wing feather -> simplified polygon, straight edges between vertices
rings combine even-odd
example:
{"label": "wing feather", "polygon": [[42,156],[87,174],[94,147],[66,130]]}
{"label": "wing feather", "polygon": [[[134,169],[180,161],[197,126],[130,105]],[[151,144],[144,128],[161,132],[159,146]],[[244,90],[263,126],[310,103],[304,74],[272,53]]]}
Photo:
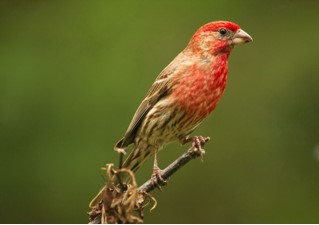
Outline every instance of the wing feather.
{"label": "wing feather", "polygon": [[171,63],[160,73],[151,87],[148,92],[145,98],[140,105],[135,113],[131,122],[123,138],[116,144],[115,148],[123,148],[129,145],[134,142],[135,135],[139,127],[146,115],[152,108],[157,102],[169,93],[171,88],[169,84],[170,84],[170,80],[171,76],[173,76],[176,69],[175,63]]}

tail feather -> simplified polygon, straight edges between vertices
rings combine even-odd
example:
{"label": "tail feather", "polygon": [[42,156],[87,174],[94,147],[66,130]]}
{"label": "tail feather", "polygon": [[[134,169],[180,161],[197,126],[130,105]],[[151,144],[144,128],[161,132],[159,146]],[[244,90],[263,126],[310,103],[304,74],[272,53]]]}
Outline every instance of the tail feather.
{"label": "tail feather", "polygon": [[145,148],[141,148],[141,146],[139,145],[135,145],[132,150],[131,152],[124,162],[122,166],[122,168],[127,168],[131,170],[131,171],[135,173],[141,166],[145,160],[146,160],[151,156],[154,154],[154,149],[151,148],[153,147],[148,146]]}

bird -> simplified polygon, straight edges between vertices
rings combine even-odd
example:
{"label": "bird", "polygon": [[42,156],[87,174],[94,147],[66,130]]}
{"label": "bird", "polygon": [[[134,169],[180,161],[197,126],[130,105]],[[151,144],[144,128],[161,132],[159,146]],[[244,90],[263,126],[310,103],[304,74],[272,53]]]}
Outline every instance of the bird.
{"label": "bird", "polygon": [[253,41],[252,37],[242,29],[235,23],[228,21],[214,21],[206,24],[200,27],[191,38],[184,50],[179,53],[168,66],[164,68],[157,77],[139,106],[136,111],[125,133],[123,138],[118,141],[115,146],[115,150],[121,153],[126,153],[129,146],[133,146],[130,153],[121,166],[135,172],[140,168],[144,161],[154,155],[154,162],[152,176],[152,180],[155,184],[164,181],[161,175],[161,170],[158,165],[158,152],[167,144],[177,141],[183,144],[191,141],[196,148],[200,148],[204,143],[207,140],[201,136],[188,137],[202,121],[213,112],[220,100],[225,90],[228,73],[228,59],[232,50],[237,45]]}

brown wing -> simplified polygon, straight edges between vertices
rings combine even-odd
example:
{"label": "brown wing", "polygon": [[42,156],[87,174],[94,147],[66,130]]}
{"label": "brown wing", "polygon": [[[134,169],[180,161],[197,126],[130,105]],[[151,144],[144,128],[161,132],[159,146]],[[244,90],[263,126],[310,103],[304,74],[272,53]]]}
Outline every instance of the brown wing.
{"label": "brown wing", "polygon": [[135,134],[146,115],[158,101],[169,93],[170,87],[169,77],[173,74],[176,68],[175,63],[171,63],[161,72],[149,90],[145,98],[138,108],[134,115],[132,120],[126,132],[124,137],[116,144],[115,148],[123,148],[129,145],[134,142]]}

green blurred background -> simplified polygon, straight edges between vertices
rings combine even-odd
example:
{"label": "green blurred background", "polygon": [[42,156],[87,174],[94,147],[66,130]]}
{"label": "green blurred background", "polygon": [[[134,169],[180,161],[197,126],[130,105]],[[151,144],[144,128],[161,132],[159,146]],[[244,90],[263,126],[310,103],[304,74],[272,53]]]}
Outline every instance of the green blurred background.
{"label": "green blurred background", "polygon": [[[255,39],[253,43],[237,47],[230,56],[228,86],[222,101],[212,115],[194,133],[211,136],[212,140],[206,147],[204,163],[199,160],[193,161],[174,176],[162,193],[154,191],[159,206],[151,213],[145,210],[145,223],[319,223],[319,86],[318,43],[319,1],[167,1],[30,1],[0,0],[0,146],[1,152],[0,223],[87,223],[88,203],[103,184],[104,180],[100,168],[106,163],[119,161],[112,147],[122,137],[138,105],[158,73],[183,49],[196,29],[207,22],[217,20],[229,20],[237,23]],[[160,166],[165,166],[188,148],[173,144],[160,153]],[[149,177],[151,162],[147,162],[138,175],[140,184]]]}

